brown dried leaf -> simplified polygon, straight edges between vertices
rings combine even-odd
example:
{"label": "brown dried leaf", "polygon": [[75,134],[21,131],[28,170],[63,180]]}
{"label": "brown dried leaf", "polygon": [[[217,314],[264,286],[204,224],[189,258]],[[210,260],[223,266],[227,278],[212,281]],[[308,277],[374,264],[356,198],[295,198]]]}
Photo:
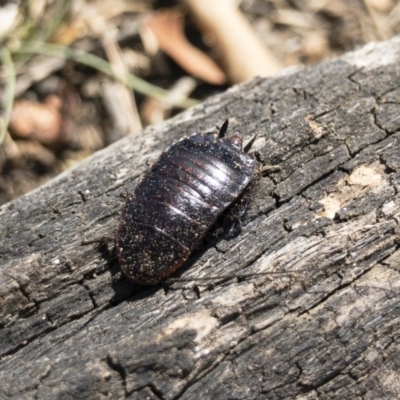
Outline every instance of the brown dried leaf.
{"label": "brown dried leaf", "polygon": [[40,103],[35,101],[23,100],[16,101],[11,114],[10,129],[14,137],[26,139],[35,139],[46,145],[52,145],[60,141],[62,122],[62,116],[60,111],[61,105],[61,101],[59,97],[55,95],[49,95],[44,103]]}
{"label": "brown dried leaf", "polygon": [[194,46],[188,41],[184,33],[184,18],[182,12],[177,9],[170,9],[155,14],[149,19],[145,23],[149,29],[153,32],[157,39],[160,48],[180,65],[184,69],[192,75],[212,84],[220,85],[226,83],[226,76],[224,73],[211,58]]}
{"label": "brown dried leaf", "polygon": [[393,0],[364,0],[367,6],[372,8],[379,12],[384,13],[388,13],[393,9],[396,4],[397,3]]}
{"label": "brown dried leaf", "polygon": [[238,8],[238,2],[234,0],[181,0],[189,9],[201,28],[213,36],[223,64],[226,68],[226,72],[232,82],[236,83],[245,81],[256,76],[270,76],[275,74],[281,70],[282,66],[280,62],[277,58],[261,41],[244,15]]}

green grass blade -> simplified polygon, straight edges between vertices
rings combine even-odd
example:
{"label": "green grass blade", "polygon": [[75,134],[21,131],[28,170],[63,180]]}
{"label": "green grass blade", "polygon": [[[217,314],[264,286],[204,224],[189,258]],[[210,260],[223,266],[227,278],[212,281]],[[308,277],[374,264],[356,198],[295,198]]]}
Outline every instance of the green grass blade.
{"label": "green grass blade", "polygon": [[199,101],[190,98],[183,101],[176,102],[169,99],[169,92],[157,86],[153,85],[142,79],[132,74],[128,73],[121,74],[113,70],[112,65],[107,61],[95,55],[76,49],[64,46],[49,43],[31,42],[23,42],[21,46],[17,49],[13,49],[13,52],[22,54],[31,53],[46,55],[73,60],[78,63],[91,67],[118,81],[122,82],[133,90],[144,95],[153,97],[164,101],[177,107],[184,108],[190,108]]}
{"label": "green grass blade", "polygon": [[4,140],[9,124],[12,110],[14,102],[16,82],[15,71],[14,64],[10,53],[7,47],[3,46],[0,50],[0,60],[4,70],[5,74],[5,82],[3,102],[4,107],[3,118],[2,124],[0,128],[0,146]]}

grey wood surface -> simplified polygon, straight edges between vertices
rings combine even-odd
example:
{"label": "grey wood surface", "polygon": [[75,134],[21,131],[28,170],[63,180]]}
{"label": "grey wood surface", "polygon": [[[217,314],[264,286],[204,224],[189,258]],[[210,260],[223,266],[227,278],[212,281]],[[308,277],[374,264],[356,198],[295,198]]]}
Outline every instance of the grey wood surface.
{"label": "grey wood surface", "polygon": [[[400,162],[400,37],[305,69],[293,71],[271,79],[256,79],[218,95],[158,127],[147,128],[139,138],[125,138],[36,190],[0,208],[0,398],[13,399],[125,398],[136,399],[356,399],[398,398],[400,394],[400,276],[399,272]],[[122,195],[133,190],[139,178],[167,147],[186,134],[220,125],[229,116],[231,133],[242,132],[246,141],[258,133],[255,146],[262,164],[281,167],[259,180],[240,235],[212,240],[195,254],[177,275],[184,278],[219,277],[208,281],[191,281],[145,287],[132,284],[121,275],[111,241],[83,246],[80,242],[105,236],[112,238],[124,200]]]}

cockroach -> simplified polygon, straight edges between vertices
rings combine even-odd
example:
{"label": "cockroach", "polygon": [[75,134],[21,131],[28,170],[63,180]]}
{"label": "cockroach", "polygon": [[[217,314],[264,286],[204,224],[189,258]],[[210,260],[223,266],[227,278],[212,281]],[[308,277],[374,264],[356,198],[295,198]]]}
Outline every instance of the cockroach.
{"label": "cockroach", "polygon": [[184,263],[222,212],[240,196],[255,176],[255,160],[253,155],[248,153],[255,137],[243,148],[241,135],[235,135],[225,138],[228,125],[227,119],[218,132],[196,133],[179,141],[163,152],[158,160],[143,177],[132,194],[128,196],[120,219],[116,237],[116,246],[118,258],[123,272],[132,281],[147,285],[154,284],[172,273]]}

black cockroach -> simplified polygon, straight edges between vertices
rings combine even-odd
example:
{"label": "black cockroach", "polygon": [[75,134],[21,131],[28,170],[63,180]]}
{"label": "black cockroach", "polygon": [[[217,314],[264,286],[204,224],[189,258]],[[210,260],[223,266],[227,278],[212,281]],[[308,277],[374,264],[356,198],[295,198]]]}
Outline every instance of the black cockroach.
{"label": "black cockroach", "polygon": [[202,135],[197,133],[182,139],[163,152],[158,160],[144,176],[136,188],[133,194],[128,197],[121,216],[116,237],[116,246],[118,257],[122,270],[129,279],[141,284],[153,284],[172,273],[184,263],[222,212],[235,201],[249,184],[255,175],[255,159],[248,151],[255,139],[254,137],[243,149],[240,135],[224,138],[229,123],[226,119],[218,133],[209,132]]}

